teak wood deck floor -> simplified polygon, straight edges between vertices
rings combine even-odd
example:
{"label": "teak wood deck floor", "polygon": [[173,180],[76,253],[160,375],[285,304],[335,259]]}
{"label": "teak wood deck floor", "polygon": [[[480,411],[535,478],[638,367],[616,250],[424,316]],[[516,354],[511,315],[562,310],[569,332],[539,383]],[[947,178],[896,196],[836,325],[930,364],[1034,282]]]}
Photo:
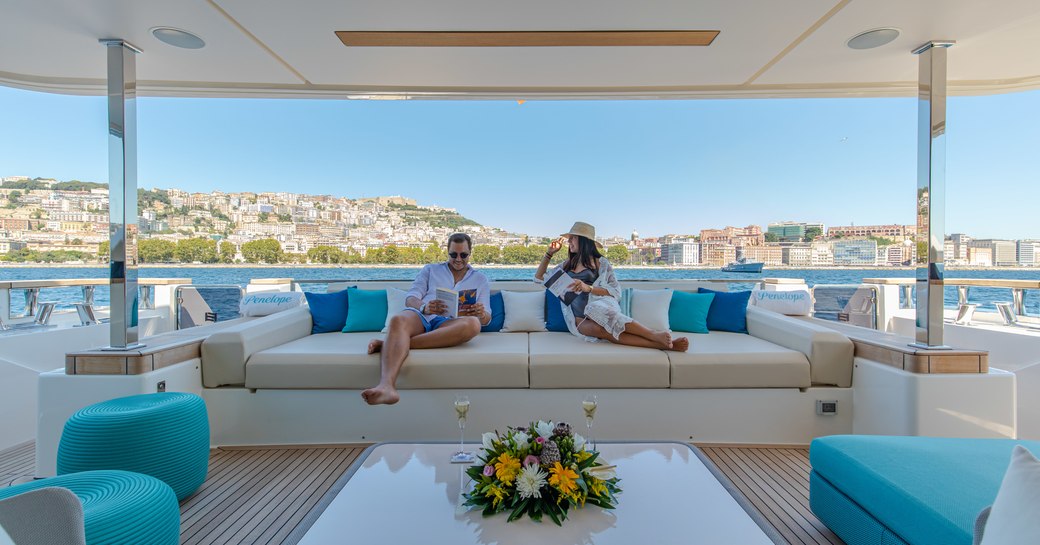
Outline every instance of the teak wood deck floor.
{"label": "teak wood deck floor", "polygon": [[[186,545],[281,544],[362,452],[366,444],[308,448],[222,448],[211,451],[207,479],[199,491],[181,503],[181,543]],[[701,446],[702,450],[790,545],[841,545],[842,541],[813,516],[808,507],[808,454],[806,448],[788,448]],[[0,488],[23,482],[34,473],[35,444],[30,442],[0,452]]]}

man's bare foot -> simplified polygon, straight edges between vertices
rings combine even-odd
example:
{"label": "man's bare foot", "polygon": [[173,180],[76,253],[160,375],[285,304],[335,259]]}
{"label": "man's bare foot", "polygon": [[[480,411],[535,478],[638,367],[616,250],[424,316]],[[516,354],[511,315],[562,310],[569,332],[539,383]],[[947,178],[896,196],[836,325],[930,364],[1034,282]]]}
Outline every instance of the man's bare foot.
{"label": "man's bare foot", "polygon": [[671,349],[673,344],[670,332],[666,331],[661,331],[652,333],[651,339],[659,344],[661,349]]}
{"label": "man's bare foot", "polygon": [[370,405],[386,404],[391,405],[399,402],[399,395],[396,389],[390,386],[385,386],[381,384],[378,386],[364,390],[361,394],[365,401]]}
{"label": "man's bare foot", "polygon": [[668,349],[670,350],[682,352],[686,352],[689,347],[689,339],[686,337],[680,337],[672,340],[672,347]]}
{"label": "man's bare foot", "polygon": [[379,339],[373,339],[368,345],[368,354],[374,354],[380,352],[383,345],[384,341]]}

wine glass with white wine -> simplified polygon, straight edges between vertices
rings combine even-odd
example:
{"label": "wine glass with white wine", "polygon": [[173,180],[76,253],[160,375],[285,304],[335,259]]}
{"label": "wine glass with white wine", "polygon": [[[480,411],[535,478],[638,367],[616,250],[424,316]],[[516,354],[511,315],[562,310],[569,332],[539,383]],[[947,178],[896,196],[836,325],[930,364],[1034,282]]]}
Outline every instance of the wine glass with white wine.
{"label": "wine glass with white wine", "polygon": [[460,431],[460,439],[459,450],[451,456],[451,463],[471,463],[475,461],[475,455],[471,452],[464,451],[464,433],[467,416],[470,408],[470,401],[468,397],[463,395],[457,395],[454,400],[454,407]]}
{"label": "wine glass with white wine", "polygon": [[587,429],[587,439],[592,442],[594,451],[596,448],[596,444],[591,435],[591,428],[598,404],[598,399],[596,395],[591,393],[586,395],[582,402],[582,408],[585,416]]}

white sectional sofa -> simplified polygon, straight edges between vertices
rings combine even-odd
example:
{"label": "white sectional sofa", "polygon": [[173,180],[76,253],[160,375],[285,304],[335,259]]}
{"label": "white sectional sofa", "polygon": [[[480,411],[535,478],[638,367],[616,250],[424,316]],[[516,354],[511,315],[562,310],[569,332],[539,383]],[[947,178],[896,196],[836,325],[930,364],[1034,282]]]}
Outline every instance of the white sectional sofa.
{"label": "white sectional sofa", "polygon": [[[851,432],[853,344],[840,333],[807,321],[751,307],[746,312],[749,335],[714,331],[708,334],[675,333],[690,337],[690,350],[684,353],[587,342],[562,332],[483,333],[460,347],[412,351],[398,378],[403,400],[393,407],[367,407],[358,393],[379,381],[379,356],[366,354],[367,343],[382,332],[311,334],[310,310],[303,307],[227,327],[211,335],[201,346],[204,395],[219,418],[213,421],[215,444],[330,443],[382,440],[450,440],[459,433],[447,410],[455,394],[466,393],[474,402],[469,422],[479,430],[521,424],[532,418],[557,418],[580,422],[579,401],[586,392],[597,392],[604,407],[596,420],[605,422],[600,438],[633,439],[671,439],[739,443],[805,444],[819,435]],[[692,282],[625,282],[622,286],[649,289],[668,287],[694,291],[705,283]],[[534,282],[492,282],[492,289],[541,290]],[[839,401],[838,416],[816,415],[816,401]],[[361,289],[408,288],[407,282],[370,282]],[[728,413],[725,419],[714,419],[720,410]]]}
{"label": "white sectional sofa", "polygon": [[[459,347],[412,351],[399,377],[400,389],[491,388],[808,388],[813,385],[845,387],[851,386],[853,345],[843,334],[811,323],[749,306],[747,313],[748,334],[713,331],[708,334],[674,333],[690,337],[690,350],[684,353],[601,343],[589,343],[564,332],[483,333]],[[366,354],[369,341],[385,334],[373,332],[311,334],[311,317],[306,306],[223,329],[209,337],[202,345],[203,376],[205,388],[236,386],[252,389],[364,389],[379,381],[379,356]]]}

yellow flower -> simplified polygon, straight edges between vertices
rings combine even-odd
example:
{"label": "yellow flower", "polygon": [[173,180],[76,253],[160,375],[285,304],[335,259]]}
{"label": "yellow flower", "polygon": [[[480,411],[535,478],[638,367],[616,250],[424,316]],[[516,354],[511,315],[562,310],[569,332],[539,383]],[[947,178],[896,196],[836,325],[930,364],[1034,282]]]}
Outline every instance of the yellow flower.
{"label": "yellow flower", "polygon": [[578,487],[576,481],[578,478],[578,474],[569,468],[563,467],[559,462],[555,462],[552,468],[550,468],[550,476],[548,480],[549,484],[559,490],[561,495],[576,499],[575,491]]}
{"label": "yellow flower", "polygon": [[521,467],[519,459],[515,458],[508,453],[503,453],[498,458],[499,462],[495,464],[496,476],[501,482],[507,486],[511,485],[520,471]]}
{"label": "yellow flower", "polygon": [[606,497],[608,489],[605,482],[590,476],[585,479],[589,486],[590,495],[601,497]]}
{"label": "yellow flower", "polygon": [[578,463],[582,462],[592,456],[592,453],[587,451],[582,450],[575,453],[575,458]]}
{"label": "yellow flower", "polygon": [[485,497],[494,497],[493,502],[493,507],[497,507],[497,504],[503,500],[505,496],[505,492],[497,486],[493,485],[489,485],[485,490]]}

